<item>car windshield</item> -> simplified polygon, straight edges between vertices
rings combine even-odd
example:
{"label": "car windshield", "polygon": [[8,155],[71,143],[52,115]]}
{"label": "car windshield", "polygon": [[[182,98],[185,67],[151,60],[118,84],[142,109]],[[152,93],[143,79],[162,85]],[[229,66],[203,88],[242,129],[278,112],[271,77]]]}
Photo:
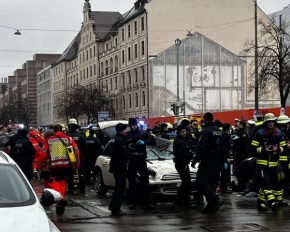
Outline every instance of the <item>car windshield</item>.
{"label": "car windshield", "polygon": [[1,175],[0,182],[0,208],[3,207],[13,207],[26,206],[34,204],[36,201],[35,197],[28,185],[26,181],[23,177],[22,175],[15,165],[10,164],[6,165],[0,164],[0,177]]}
{"label": "car windshield", "polygon": [[173,144],[171,143],[166,149],[161,151],[157,150],[157,148],[153,147],[151,147],[147,146],[146,149],[148,155],[147,159],[150,160],[159,160],[157,159],[172,160],[174,158],[173,149]]}

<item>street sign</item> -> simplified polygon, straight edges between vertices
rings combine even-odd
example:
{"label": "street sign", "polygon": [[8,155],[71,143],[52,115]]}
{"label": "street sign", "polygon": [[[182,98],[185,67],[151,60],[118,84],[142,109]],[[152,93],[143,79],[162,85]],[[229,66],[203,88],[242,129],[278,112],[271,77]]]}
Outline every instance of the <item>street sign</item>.
{"label": "street sign", "polygon": [[99,111],[98,114],[98,121],[108,121],[109,119],[109,112],[107,111]]}

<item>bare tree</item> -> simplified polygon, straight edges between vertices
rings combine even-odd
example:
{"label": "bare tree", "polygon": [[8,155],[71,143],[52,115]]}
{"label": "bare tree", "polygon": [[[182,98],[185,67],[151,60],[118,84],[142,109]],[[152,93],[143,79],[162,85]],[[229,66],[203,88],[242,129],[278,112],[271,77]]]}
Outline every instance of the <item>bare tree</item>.
{"label": "bare tree", "polygon": [[22,121],[26,128],[29,128],[29,123],[33,120],[35,119],[36,115],[35,109],[32,106],[32,105],[27,98],[26,98],[22,100],[17,102],[17,115],[20,121]]}
{"label": "bare tree", "polygon": [[[262,20],[259,20],[258,24],[260,28],[260,34],[258,40],[258,65],[259,75],[258,79],[259,91],[261,97],[267,99],[267,97],[274,97],[277,92],[275,90],[279,91],[281,106],[283,109],[286,105],[286,101],[289,94],[290,84],[290,35],[284,22],[282,25],[283,30],[281,30],[273,23],[266,23]],[[243,52],[246,55],[252,55],[255,48],[255,40],[250,40],[246,42]],[[249,90],[251,93],[255,88],[255,83],[254,79],[255,75],[255,64],[253,61],[250,65],[250,69],[251,73],[250,78],[253,84],[250,85]]]}

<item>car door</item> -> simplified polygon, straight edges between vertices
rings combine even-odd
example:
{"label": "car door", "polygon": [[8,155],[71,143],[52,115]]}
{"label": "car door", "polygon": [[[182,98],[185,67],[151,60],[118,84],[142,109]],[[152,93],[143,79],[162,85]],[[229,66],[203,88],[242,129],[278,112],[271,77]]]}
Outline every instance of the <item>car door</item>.
{"label": "car door", "polygon": [[114,186],[115,184],[115,180],[113,174],[109,172],[110,164],[111,157],[107,156],[102,156],[102,159],[100,163],[99,164],[100,167],[102,171],[103,179],[105,185],[110,186]]}

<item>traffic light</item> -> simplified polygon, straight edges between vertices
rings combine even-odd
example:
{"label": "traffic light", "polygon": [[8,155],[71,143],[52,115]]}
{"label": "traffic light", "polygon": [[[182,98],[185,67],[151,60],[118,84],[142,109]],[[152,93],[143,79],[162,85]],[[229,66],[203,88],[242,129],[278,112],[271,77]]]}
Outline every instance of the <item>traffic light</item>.
{"label": "traffic light", "polygon": [[176,113],[176,104],[171,104],[171,112],[172,110],[175,115]]}

